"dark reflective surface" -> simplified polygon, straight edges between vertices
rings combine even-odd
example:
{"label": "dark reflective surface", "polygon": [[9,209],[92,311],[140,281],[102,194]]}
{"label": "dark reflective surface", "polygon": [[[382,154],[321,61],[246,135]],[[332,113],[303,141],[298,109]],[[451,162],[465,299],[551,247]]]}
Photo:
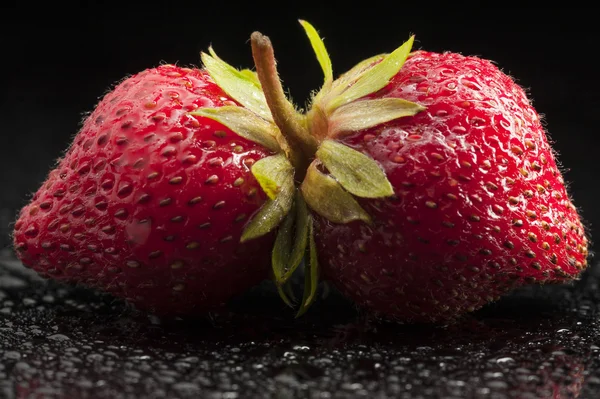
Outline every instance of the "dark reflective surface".
{"label": "dark reflective surface", "polygon": [[66,287],[38,280],[6,254],[0,262],[0,397],[13,398],[344,398],[595,398],[600,396],[600,332],[598,321],[600,272],[597,267],[573,287],[549,287],[524,290],[478,312],[459,324],[445,327],[393,326],[370,321],[333,293],[319,302],[305,318],[295,321],[270,290],[256,290],[235,301],[229,314],[214,315],[210,320],[160,322],[135,311],[119,301],[82,289]]}

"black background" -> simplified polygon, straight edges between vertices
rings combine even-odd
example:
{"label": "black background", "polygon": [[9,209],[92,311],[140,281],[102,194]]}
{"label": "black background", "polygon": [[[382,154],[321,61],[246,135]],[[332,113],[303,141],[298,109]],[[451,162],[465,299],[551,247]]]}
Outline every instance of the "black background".
{"label": "black background", "polygon": [[453,51],[491,59],[528,89],[538,111],[545,116],[546,125],[564,169],[571,193],[591,229],[600,222],[600,212],[596,204],[600,167],[596,157],[599,140],[597,116],[600,108],[597,64],[594,60],[599,37],[593,11],[573,2],[559,7],[484,3],[477,5],[449,2],[443,7],[431,2],[396,2],[391,5],[375,1],[313,4],[306,2],[257,3],[249,1],[241,5],[226,1],[199,2],[84,2],[60,5],[50,3],[6,2],[1,6],[1,56],[0,118],[1,122],[0,169],[2,245],[9,245],[7,234],[18,210],[37,188],[78,129],[84,113],[90,111],[112,84],[126,76],[163,62],[196,65],[200,63],[199,52],[212,44],[219,55],[235,66],[251,67],[252,59],[248,40],[252,31],[259,30],[272,38],[284,84],[297,104],[303,105],[312,90],[318,89],[322,81],[321,71],[297,19],[302,18],[312,23],[324,38],[334,64],[334,73],[341,73],[366,57],[393,50],[412,34],[416,34],[415,48],[437,51]]}

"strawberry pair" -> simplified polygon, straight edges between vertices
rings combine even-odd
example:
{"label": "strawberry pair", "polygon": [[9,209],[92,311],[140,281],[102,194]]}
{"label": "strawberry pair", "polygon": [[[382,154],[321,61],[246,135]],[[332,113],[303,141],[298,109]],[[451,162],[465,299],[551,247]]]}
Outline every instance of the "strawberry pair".
{"label": "strawberry pair", "polygon": [[576,279],[585,268],[589,241],[570,197],[539,117],[522,88],[487,60],[451,53],[411,52],[413,37],[395,51],[369,58],[334,80],[328,53],[313,26],[301,20],[324,73],[324,81],[306,113],[299,112],[283,93],[269,39],[256,31],[250,40],[257,71],[235,69],[211,51],[202,54],[203,69],[164,65],[144,71],[121,82],[97,105],[54,170],[20,214],[14,228],[14,247],[21,261],[45,277],[100,288],[158,315],[193,315],[213,309],[265,278],[272,278],[287,303],[289,278],[305,259],[305,290],[297,313],[305,312],[314,299],[319,279],[327,279],[356,303],[382,317],[405,322],[431,322],[449,320],[482,307],[516,287],[533,283],[562,283]]}

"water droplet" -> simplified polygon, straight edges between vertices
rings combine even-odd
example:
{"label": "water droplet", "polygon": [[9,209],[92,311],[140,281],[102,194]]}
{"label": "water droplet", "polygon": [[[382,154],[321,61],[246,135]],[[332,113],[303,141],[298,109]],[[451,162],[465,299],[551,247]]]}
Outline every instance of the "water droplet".
{"label": "water droplet", "polygon": [[47,303],[52,303],[56,300],[55,299],[52,295],[44,295],[41,300]]}
{"label": "water droplet", "polygon": [[489,388],[504,389],[508,387],[508,385],[506,382],[502,381],[494,380],[495,381],[490,381],[486,384]]}
{"label": "water droplet", "polygon": [[27,284],[24,280],[23,280],[14,276],[8,275],[2,275],[4,276],[0,276],[0,288],[9,289],[22,288],[28,285]]}
{"label": "water droplet", "polygon": [[515,361],[513,358],[509,357],[501,357],[503,358],[498,358],[496,361],[497,364],[502,365],[510,365],[515,363]]}
{"label": "water droplet", "polygon": [[104,358],[105,357],[101,354],[97,353],[92,353],[86,356],[86,360],[90,362],[99,362],[103,360]]}
{"label": "water droplet", "polygon": [[310,351],[310,347],[308,346],[301,346],[297,345],[293,347],[293,350],[302,352],[306,352]]}
{"label": "water droplet", "polygon": [[179,382],[177,383],[172,385],[172,388],[177,391],[189,393],[193,393],[199,391],[200,387],[195,383],[189,382]]}
{"label": "water droplet", "polygon": [[25,306],[32,306],[36,304],[37,303],[34,299],[30,298],[24,298],[22,301]]}
{"label": "water droplet", "polygon": [[15,351],[6,351],[4,354],[4,358],[7,359],[14,360],[18,360],[21,358],[21,354],[19,352]]}
{"label": "water droplet", "polygon": [[70,340],[70,337],[67,336],[63,334],[54,334],[47,337],[49,340],[61,342]]}

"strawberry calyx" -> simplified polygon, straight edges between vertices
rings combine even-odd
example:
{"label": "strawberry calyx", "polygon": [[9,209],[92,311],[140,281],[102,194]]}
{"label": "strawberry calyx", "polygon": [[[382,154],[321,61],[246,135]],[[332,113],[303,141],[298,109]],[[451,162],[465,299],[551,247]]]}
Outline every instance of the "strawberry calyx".
{"label": "strawberry calyx", "polygon": [[298,315],[303,314],[314,300],[318,283],[318,269],[313,234],[312,219],[302,195],[296,186],[301,181],[317,149],[317,141],[309,134],[305,116],[296,110],[293,104],[287,100],[277,74],[272,47],[268,38],[257,33],[252,37],[260,44],[253,46],[253,55],[262,72],[262,76],[248,69],[238,70],[218,57],[211,46],[208,53],[200,53],[204,68],[225,93],[238,102],[242,106],[225,106],[218,108],[201,108],[194,110],[190,114],[215,120],[245,138],[259,144],[275,153],[252,164],[251,172],[269,199],[245,225],[240,241],[245,242],[258,238],[274,230],[278,229],[272,253],[272,278],[282,299],[288,306],[293,307],[296,301],[289,279],[305,258],[311,260],[307,270],[305,294]]}
{"label": "strawberry calyx", "polygon": [[242,106],[197,109],[192,114],[213,119],[223,124],[241,136],[258,143],[273,151],[273,155],[255,163],[250,169],[269,199],[247,224],[241,238],[242,243],[278,229],[272,253],[272,277],[284,302],[293,307],[295,300],[289,281],[304,259],[305,287],[297,316],[303,314],[315,300],[320,271],[316,250],[312,211],[335,223],[361,222],[371,224],[371,217],[360,205],[356,198],[384,198],[394,195],[394,191],[382,168],[374,159],[341,143],[339,139],[347,135],[400,118],[414,115],[426,109],[421,105],[397,98],[371,99],[370,95],[385,87],[398,72],[411,52],[414,36],[390,54],[381,54],[363,61],[338,78],[334,80],[331,61],[322,40],[313,26],[302,19],[300,22],[308,37],[324,74],[324,81],[321,89],[313,96],[308,113],[301,113],[286,96],[277,71],[273,48],[270,39],[258,32],[251,34],[251,48],[257,72],[236,69],[219,58],[212,49],[201,55],[205,68],[218,85]]}
{"label": "strawberry calyx", "polygon": [[303,314],[314,300],[319,276],[319,267],[314,240],[312,211],[335,223],[362,222],[372,224],[371,216],[360,206],[355,197],[368,198],[382,198],[392,196],[395,192],[380,165],[370,157],[343,144],[337,140],[345,135],[403,117],[413,115],[425,109],[421,105],[400,99],[366,99],[367,96],[385,87],[399,70],[409,54],[413,43],[413,37],[392,53],[373,57],[360,63],[339,78],[334,80],[331,62],[324,44],[314,27],[307,22],[300,20],[324,73],[324,82],[319,92],[313,97],[310,109],[306,114],[299,113],[285,95],[277,71],[273,48],[268,37],[256,31],[251,36],[252,52],[256,67],[256,73],[274,121],[290,146],[301,153],[302,160],[291,160],[294,165],[296,180],[299,184],[292,209],[279,226],[272,256],[273,279],[284,302],[291,306],[293,301],[289,294],[289,278],[305,258],[305,288],[298,315]]}

